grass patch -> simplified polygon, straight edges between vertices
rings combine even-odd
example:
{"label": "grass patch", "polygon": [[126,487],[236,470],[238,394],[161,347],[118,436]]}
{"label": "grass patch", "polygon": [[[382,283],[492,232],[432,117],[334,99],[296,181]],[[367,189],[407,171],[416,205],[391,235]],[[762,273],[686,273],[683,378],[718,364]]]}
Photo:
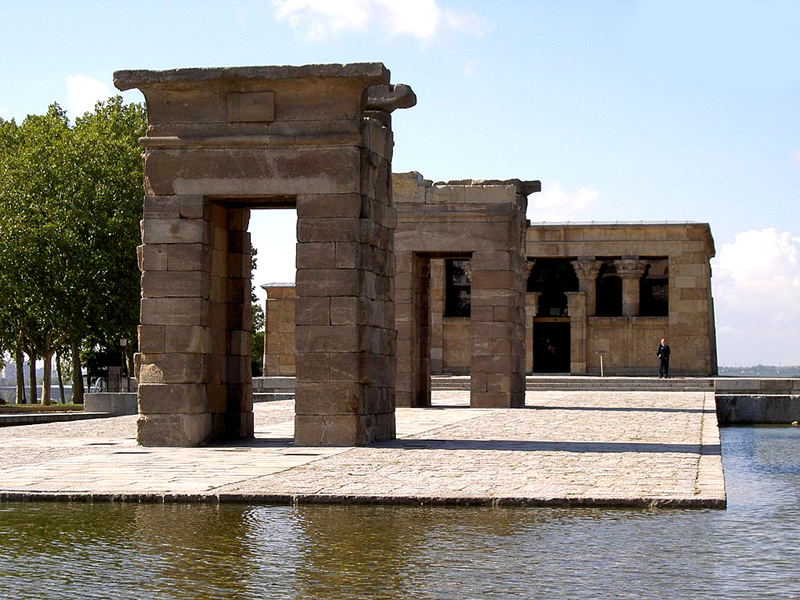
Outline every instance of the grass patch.
{"label": "grass patch", "polygon": [[82,412],[85,406],[81,404],[53,404],[48,406],[44,406],[40,404],[16,404],[14,405],[0,405],[0,414],[26,413],[55,412]]}

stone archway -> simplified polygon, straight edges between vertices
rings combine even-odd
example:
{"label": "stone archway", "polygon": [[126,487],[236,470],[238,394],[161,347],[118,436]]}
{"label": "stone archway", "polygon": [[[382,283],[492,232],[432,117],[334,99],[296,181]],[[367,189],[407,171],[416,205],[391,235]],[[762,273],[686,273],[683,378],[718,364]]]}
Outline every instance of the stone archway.
{"label": "stone archway", "polygon": [[464,180],[434,184],[415,172],[394,175],[398,212],[397,251],[397,327],[398,335],[397,400],[398,406],[426,406],[430,404],[430,357],[429,313],[430,291],[429,275],[431,258],[467,258],[471,279],[470,318],[470,405],[474,407],[522,407],[525,401],[525,291],[526,287],[525,244],[527,196],[541,189],[539,181],[502,180],[482,181]]}
{"label": "stone archway", "polygon": [[140,266],[142,273],[138,440],[141,445],[188,446],[253,436],[250,360],[249,235],[246,230],[250,207],[296,206],[298,215],[296,337],[297,363],[295,442],[302,445],[353,445],[394,438],[395,350],[393,287],[395,215],[391,196],[392,110],[413,106],[416,97],[408,86],[390,84],[390,72],[380,63],[115,72],[115,85],[121,90],[140,88],[147,102],[148,132],[143,140],[145,197]]}

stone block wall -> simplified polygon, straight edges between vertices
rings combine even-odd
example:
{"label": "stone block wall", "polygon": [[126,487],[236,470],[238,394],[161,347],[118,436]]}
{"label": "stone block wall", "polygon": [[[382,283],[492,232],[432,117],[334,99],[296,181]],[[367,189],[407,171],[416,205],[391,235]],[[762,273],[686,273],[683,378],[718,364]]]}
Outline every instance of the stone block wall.
{"label": "stone block wall", "polygon": [[142,271],[142,306],[138,438],[141,445],[193,445],[252,436],[252,385],[250,375],[249,208],[297,208],[296,391],[295,442],[299,445],[353,445],[394,438],[394,270],[393,235],[396,219],[391,197],[392,111],[416,103],[409,87],[391,84],[388,70],[380,63],[360,64],[116,72],[115,83],[120,90],[139,88],[146,96],[149,130],[143,139],[145,203],[140,260]]}
{"label": "stone block wall", "polygon": [[471,406],[520,406],[524,405],[525,315],[525,270],[524,245],[526,221],[527,195],[541,188],[538,182],[461,180],[435,184],[424,180],[418,173],[394,174],[393,180],[398,216],[396,240],[397,262],[398,406],[421,406],[430,395],[429,373],[432,361],[431,340],[440,336],[429,331],[434,323],[440,329],[438,311],[430,316],[431,289],[438,291],[438,284],[422,284],[421,279],[430,279],[430,273],[441,273],[440,267],[430,268],[431,260],[446,258],[469,259],[472,280],[470,330]]}
{"label": "stone block wall", "polygon": [[263,376],[295,376],[296,372],[295,349],[296,345],[295,326],[295,319],[296,297],[294,284],[284,283],[273,283],[260,286],[266,291],[267,296],[265,304],[265,335],[263,365]]}
{"label": "stone block wall", "polygon": [[[659,371],[655,352],[661,338],[666,338],[671,347],[671,374],[701,376],[716,375],[717,367],[710,260],[715,252],[709,225],[701,223],[673,223],[651,224],[617,223],[576,225],[574,224],[532,224],[527,231],[527,254],[529,259],[563,257],[573,261],[585,300],[570,303],[573,355],[573,373],[578,374],[581,361],[586,365],[586,373],[597,376],[600,372],[600,352],[602,352],[605,373],[623,375],[652,375]],[[639,316],[638,282],[648,258],[666,258],[668,262],[668,316],[657,317]],[[594,311],[595,280],[601,263],[596,259],[614,257],[623,283],[623,315],[615,317],[597,316]],[[585,355],[575,354],[575,344],[583,344]]]}

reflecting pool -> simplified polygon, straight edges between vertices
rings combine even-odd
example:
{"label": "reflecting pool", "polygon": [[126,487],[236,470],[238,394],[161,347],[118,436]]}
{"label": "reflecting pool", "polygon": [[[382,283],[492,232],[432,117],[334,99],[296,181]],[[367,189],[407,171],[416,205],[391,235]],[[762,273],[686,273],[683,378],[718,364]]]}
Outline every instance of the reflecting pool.
{"label": "reflecting pool", "polygon": [[730,428],[721,430],[729,508],[725,510],[636,510],[525,508],[411,508],[407,507],[70,504],[0,504],[0,598],[128,598],[132,599],[325,598],[457,599],[486,598],[800,598],[800,428]]}

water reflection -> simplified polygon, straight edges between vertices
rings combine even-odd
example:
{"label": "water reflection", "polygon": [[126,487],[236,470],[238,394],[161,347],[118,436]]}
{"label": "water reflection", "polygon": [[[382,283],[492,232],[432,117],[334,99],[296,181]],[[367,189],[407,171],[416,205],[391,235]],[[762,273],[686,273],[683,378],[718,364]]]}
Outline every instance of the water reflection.
{"label": "water reflection", "polygon": [[796,428],[735,428],[722,430],[723,453],[729,499],[729,510],[609,510],[287,506],[0,504],[0,597],[17,598],[368,598],[450,599],[455,598],[709,598],[800,597],[797,573],[800,555],[796,541],[800,526],[800,431]]}

